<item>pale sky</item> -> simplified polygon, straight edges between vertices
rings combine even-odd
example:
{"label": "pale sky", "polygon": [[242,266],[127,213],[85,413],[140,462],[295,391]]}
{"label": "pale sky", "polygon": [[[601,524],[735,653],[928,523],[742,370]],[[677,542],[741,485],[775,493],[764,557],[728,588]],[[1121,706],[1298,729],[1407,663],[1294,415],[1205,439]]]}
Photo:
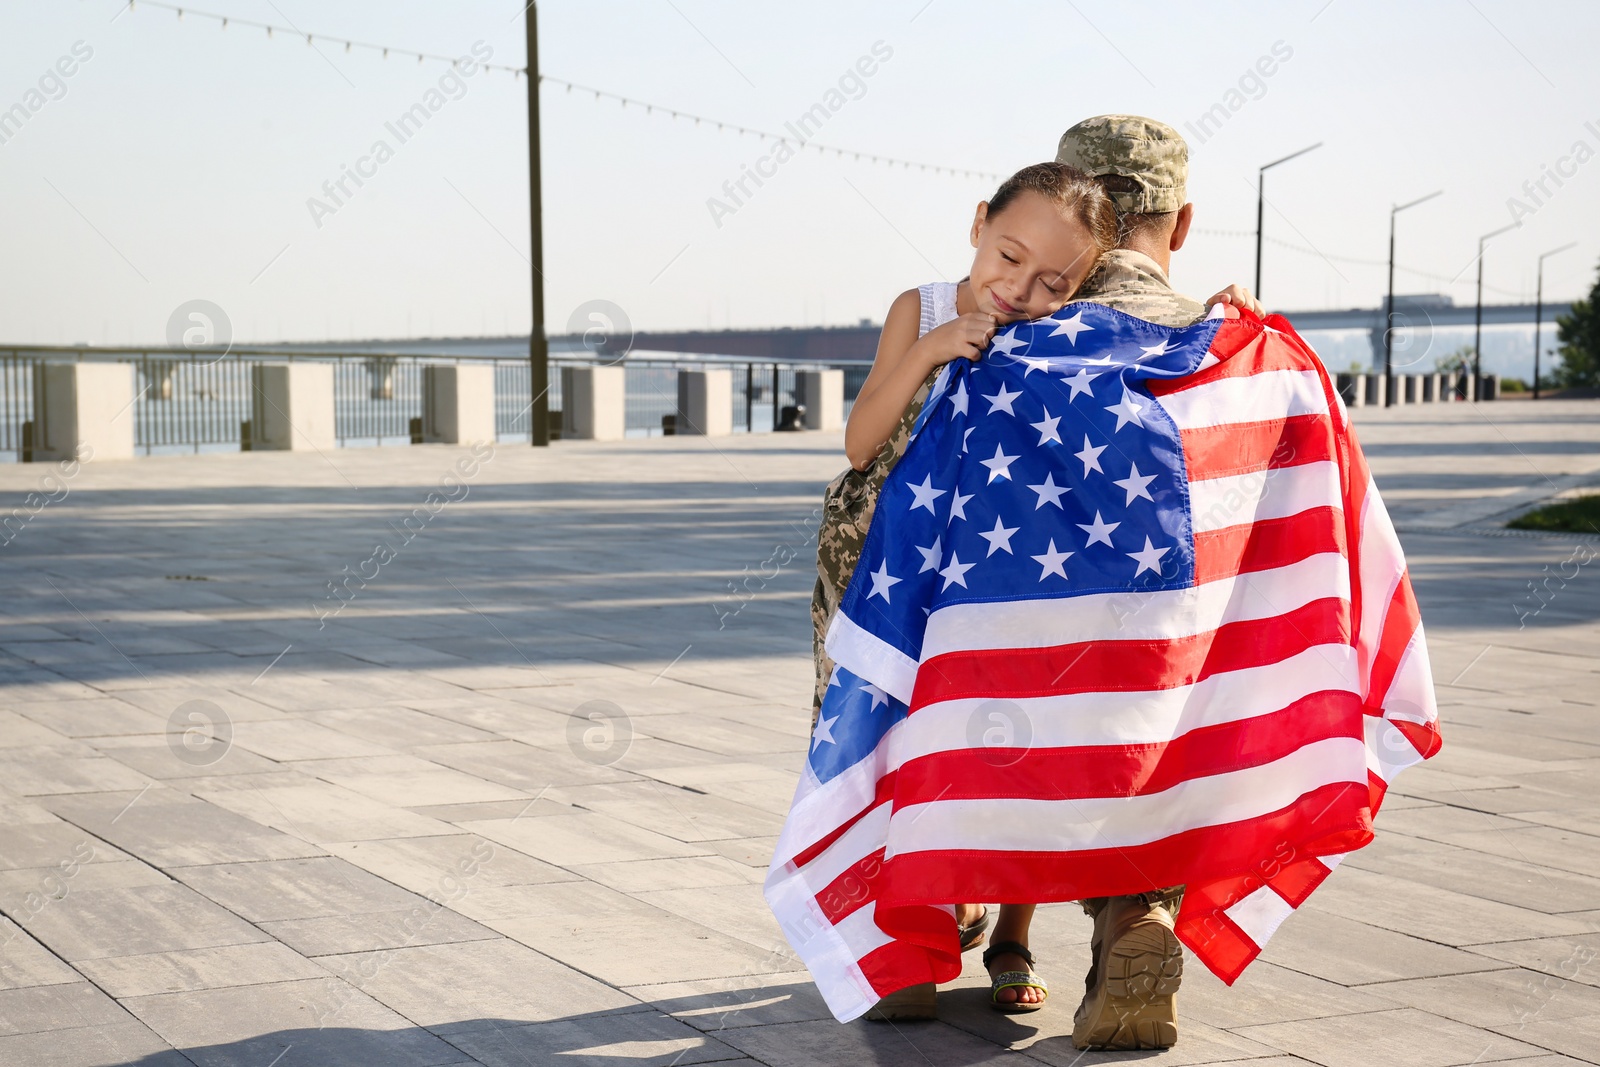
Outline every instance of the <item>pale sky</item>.
{"label": "pale sky", "polygon": [[[1197,297],[1254,272],[1253,231],[1257,166],[1319,140],[1324,147],[1269,173],[1267,235],[1316,252],[1267,245],[1264,297],[1280,310],[1376,304],[1386,281],[1385,259],[1389,206],[1444,188],[1445,195],[1400,216],[1399,263],[1441,279],[1399,273],[1398,292],[1442,291],[1470,304],[1477,237],[1512,221],[1507,199],[1520,196],[1532,214],[1489,246],[1486,300],[1532,299],[1537,254],[1576,241],[1546,264],[1546,297],[1569,300],[1589,291],[1600,249],[1600,91],[1600,6],[1579,0],[1530,7],[1507,0],[1047,3],[904,0],[786,5],[710,0],[548,0],[539,7],[544,74],[720,120],[777,131],[819,102],[838,105],[814,138],[827,146],[1002,174],[1049,157],[1063,128],[1097,112],[1135,112],[1166,120],[1190,137],[1198,233],[1175,260],[1174,282]],[[19,104],[33,113],[17,128],[0,126],[0,195],[5,217],[0,273],[0,343],[161,343],[172,310],[192,298],[215,301],[244,342],[525,332],[529,318],[526,84],[499,70],[469,77],[404,144],[385,128],[439,85],[449,67],[327,45],[112,0],[4,1],[0,9],[0,113]],[[970,212],[996,183],[806,153],[785,163],[733,213],[716,218],[706,203],[772,146],[547,84],[543,88],[546,307],[552,333],[586,300],[612,300],[641,328],[801,325],[879,320],[897,291],[967,271]],[[517,0],[203,0],[201,11],[451,56],[492,49],[491,62],[522,66],[525,45]],[[383,139],[393,151],[335,212],[314,218],[306,203]],[[886,58],[843,95],[827,96],[875,45]],[[1557,166],[1569,173],[1533,201],[1523,187]],[[1189,128],[1218,103],[1227,116],[1203,141]],[[1272,75],[1250,80],[1263,56]]]}

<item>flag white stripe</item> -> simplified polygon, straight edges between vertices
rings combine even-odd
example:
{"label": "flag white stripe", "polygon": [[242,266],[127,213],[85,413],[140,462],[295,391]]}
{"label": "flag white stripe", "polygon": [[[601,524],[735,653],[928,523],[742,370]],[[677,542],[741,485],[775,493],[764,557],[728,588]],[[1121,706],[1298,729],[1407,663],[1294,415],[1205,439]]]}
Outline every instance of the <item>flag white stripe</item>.
{"label": "flag white stripe", "polygon": [[887,857],[925,851],[1043,851],[1055,853],[1146,845],[1193,829],[1254,819],[1287,807],[1299,797],[1325,785],[1347,783],[1367,784],[1367,747],[1359,738],[1335,737],[1315,741],[1264,765],[1185,781],[1161,792],[1137,796],[1055,800],[1021,799],[948,799],[899,808],[890,819]]}
{"label": "flag white stripe", "polygon": [[[1224,623],[1275,617],[1332,594],[1349,598],[1349,564],[1340,553],[1320,553],[1282,567],[1247,573],[1183,589],[1081,595],[1068,601],[1049,599],[954,604],[935,610],[929,618],[923,644],[924,660],[953,651],[1048,647],[1092,641],[1172,639],[1210,632]],[[835,651],[830,632],[829,652]]]}
{"label": "flag white stripe", "polygon": [[[802,771],[801,784],[797,789],[770,864],[788,863],[796,855],[827,836],[840,826],[840,812],[856,813],[866,808],[876,796],[881,757],[878,753],[888,753],[880,740],[879,748],[825,782],[818,782],[809,765]],[[891,727],[891,732],[902,727],[902,723]]]}
{"label": "flag white stripe", "polygon": [[1216,478],[1190,481],[1189,486],[1192,527],[1195,533],[1208,532],[1268,519],[1285,518],[1316,507],[1340,506],[1342,497],[1338,466],[1333,461],[1318,461]]}
{"label": "flag white stripe", "polygon": [[[1188,686],[1141,692],[1091,692],[1007,700],[1022,723],[1008,723],[1030,750],[1164,743],[1196,730],[1276,712],[1310,694],[1331,691],[1357,692],[1354,652],[1346,643],[1314,646],[1275,664],[1216,674]],[[896,727],[900,732],[890,747],[889,768],[896,769],[915,759],[940,752],[957,751],[973,747],[972,728],[975,721],[989,728],[981,706],[993,702],[988,698],[965,698],[929,704]]]}
{"label": "flag white stripe", "polygon": [[1244,377],[1227,377],[1167,394],[1157,399],[1180,430],[1195,429],[1240,422],[1240,413],[1248,413],[1252,419],[1263,421],[1302,415],[1327,414],[1328,407],[1320,376],[1315,370],[1284,370],[1262,372]]}
{"label": "flag white stripe", "polygon": [[1436,696],[1432,684],[1431,663],[1422,626],[1419,622],[1406,647],[1384,701],[1385,717],[1423,724],[1436,723],[1438,719]]}
{"label": "flag white stripe", "polygon": [[837,665],[860,677],[868,679],[904,704],[909,704],[918,667],[918,662],[858,625],[841,609],[835,613],[825,638],[825,650]]}
{"label": "flag white stripe", "polygon": [[1373,485],[1369,480],[1361,517],[1357,565],[1359,569],[1358,581],[1362,592],[1357,649],[1363,681],[1368,682],[1390,604],[1405,572],[1404,557],[1386,510]]}
{"label": "flag white stripe", "polygon": [[841,1023],[868,1011],[878,997],[859,966],[859,958],[891,941],[874,923],[872,906],[862,907],[835,926],[829,923],[802,878],[782,875],[775,869],[769,876],[763,892],[790,945],[806,965],[831,1011]]}
{"label": "flag white stripe", "polygon": [[1242,930],[1258,948],[1263,947],[1281,924],[1295,909],[1269,886],[1263,885],[1225,910],[1224,914],[1239,926]]}
{"label": "flag white stripe", "polygon": [[846,871],[882,846],[890,826],[891,802],[885,801],[866,814],[825,849],[797,870],[814,892],[820,892]]}

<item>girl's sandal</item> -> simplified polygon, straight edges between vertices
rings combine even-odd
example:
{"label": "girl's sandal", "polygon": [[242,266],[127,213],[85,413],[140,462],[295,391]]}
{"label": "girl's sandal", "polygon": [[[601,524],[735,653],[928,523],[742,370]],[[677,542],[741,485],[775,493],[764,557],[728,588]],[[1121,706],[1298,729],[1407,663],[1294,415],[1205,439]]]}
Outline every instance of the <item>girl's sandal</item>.
{"label": "girl's sandal", "polygon": [[[1019,956],[1027,963],[1029,971],[1006,971],[991,977],[991,1008],[1002,1013],[1013,1014],[1028,1013],[1042,1009],[1048,997],[1048,988],[1044,980],[1031,971],[1034,958],[1026,946],[1010,941],[994,943],[983,953],[983,962],[986,969],[997,956],[1012,954]],[[1031,988],[1040,990],[1046,998],[1035,1002],[1012,1001],[1008,1002],[998,1000],[998,993],[1005,988],[1023,989]]]}
{"label": "girl's sandal", "polygon": [[978,919],[968,925],[958,925],[960,952],[965,952],[981,944],[990,924],[991,913],[987,906],[983,906],[983,910]]}

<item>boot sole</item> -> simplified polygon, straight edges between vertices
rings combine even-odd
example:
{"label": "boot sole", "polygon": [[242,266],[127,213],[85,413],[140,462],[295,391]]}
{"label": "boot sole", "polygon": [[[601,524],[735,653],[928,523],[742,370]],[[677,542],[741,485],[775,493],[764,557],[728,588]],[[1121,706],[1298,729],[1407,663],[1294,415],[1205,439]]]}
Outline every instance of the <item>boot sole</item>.
{"label": "boot sole", "polygon": [[1169,1048],[1177,1042],[1177,1026],[1173,997],[1181,983],[1183,963],[1181,947],[1172,929],[1162,923],[1141,923],[1118,939],[1109,952],[1104,997],[1094,1018],[1075,1028],[1073,1044],[1078,1049],[1149,1050]]}

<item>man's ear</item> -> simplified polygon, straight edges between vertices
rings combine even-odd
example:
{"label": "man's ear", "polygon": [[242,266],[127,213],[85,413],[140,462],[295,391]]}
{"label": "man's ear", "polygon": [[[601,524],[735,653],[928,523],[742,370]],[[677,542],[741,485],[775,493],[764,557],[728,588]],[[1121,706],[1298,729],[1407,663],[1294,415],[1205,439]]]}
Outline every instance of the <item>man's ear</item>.
{"label": "man's ear", "polygon": [[1190,231],[1193,220],[1193,203],[1185,203],[1179,210],[1172,235],[1169,244],[1169,251],[1176,252],[1182,248]]}
{"label": "man's ear", "polygon": [[971,245],[975,248],[978,246],[982,231],[987,219],[989,205],[987,201],[980,201],[977,206],[969,237]]}

